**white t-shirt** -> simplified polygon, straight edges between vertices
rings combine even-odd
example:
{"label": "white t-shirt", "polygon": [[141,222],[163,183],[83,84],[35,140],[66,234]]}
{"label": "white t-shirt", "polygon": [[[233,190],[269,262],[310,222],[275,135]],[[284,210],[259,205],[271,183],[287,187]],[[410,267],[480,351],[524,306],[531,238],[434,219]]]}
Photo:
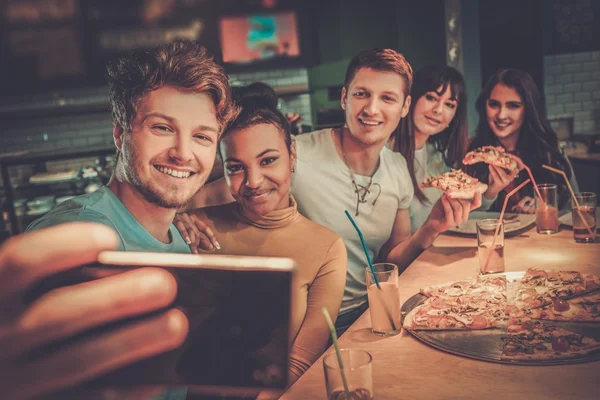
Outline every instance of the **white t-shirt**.
{"label": "white t-shirt", "polygon": [[[419,184],[431,176],[437,176],[451,170],[445,163],[442,154],[436,150],[434,145],[428,143],[423,147],[415,151],[415,156],[414,167],[416,180]],[[429,215],[435,203],[443,194],[442,190],[435,188],[425,188],[421,189],[428,200],[424,203],[421,203],[418,198],[414,198],[410,206],[411,228],[413,234],[419,227],[421,227]]]}
{"label": "white t-shirt", "polygon": [[[344,241],[348,254],[348,264],[346,285],[340,315],[349,312],[367,302],[365,275],[365,269],[368,264],[358,234],[343,211],[348,210],[363,233],[370,255],[373,261],[382,246],[390,238],[397,210],[408,208],[413,197],[413,189],[404,156],[384,147],[380,154],[380,164],[373,177],[370,193],[366,197],[366,203],[359,204],[359,215],[356,216],[357,195],[353,187],[350,171],[338,154],[332,139],[331,128],[296,136],[297,156],[297,165],[292,184],[292,193],[297,202],[299,212],[310,219],[336,232]],[[358,184],[365,186],[369,183],[370,178],[354,174]]]}

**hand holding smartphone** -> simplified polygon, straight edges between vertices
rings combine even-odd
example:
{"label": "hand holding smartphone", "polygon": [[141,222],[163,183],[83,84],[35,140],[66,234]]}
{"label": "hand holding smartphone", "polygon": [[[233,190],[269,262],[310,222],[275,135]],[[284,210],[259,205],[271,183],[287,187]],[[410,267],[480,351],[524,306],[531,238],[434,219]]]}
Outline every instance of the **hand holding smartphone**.
{"label": "hand holding smartphone", "polygon": [[[177,283],[177,295],[170,306],[182,310],[189,322],[189,333],[183,345],[174,350],[133,364],[102,377],[97,383],[104,385],[197,385],[216,389],[221,394],[239,392],[239,390],[270,388],[281,389],[287,385],[287,368],[289,352],[289,333],[291,298],[295,268],[294,260],[282,258],[127,252],[101,252],[96,261],[82,268],[77,276],[55,278],[49,285],[54,287],[84,280],[91,280],[145,267],[159,267],[171,272]],[[52,346],[73,346],[91,336],[118,329],[127,324],[154,317],[155,313],[102,326]]]}

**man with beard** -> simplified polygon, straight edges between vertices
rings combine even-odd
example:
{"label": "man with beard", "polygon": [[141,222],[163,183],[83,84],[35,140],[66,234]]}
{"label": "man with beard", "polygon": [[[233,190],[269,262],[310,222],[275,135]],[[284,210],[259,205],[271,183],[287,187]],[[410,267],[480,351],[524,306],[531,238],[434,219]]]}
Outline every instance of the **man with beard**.
{"label": "man with beard", "polygon": [[92,193],[76,197],[58,206],[29,226],[28,231],[71,221],[87,221],[103,223],[117,231],[120,240],[119,249],[123,251],[147,251],[189,253],[189,246],[172,224],[177,208],[185,204],[204,183],[209,175],[215,158],[217,142],[223,127],[234,113],[231,101],[228,77],[199,44],[185,41],[178,42],[145,50],[135,50],[109,67],[108,79],[114,124],[113,135],[118,152],[116,166],[109,184]]}
{"label": "man with beard", "polygon": [[[179,41],[145,50],[135,50],[109,67],[108,80],[114,125],[113,134],[117,152],[117,162],[109,184],[92,193],[79,196],[62,203],[29,226],[30,231],[74,221],[97,222],[108,226],[118,233],[118,250],[182,253],[190,253],[189,246],[172,223],[178,207],[184,205],[205,182],[214,163],[217,142],[223,128],[236,113],[231,101],[231,90],[226,73],[207,54],[204,48],[195,42]],[[183,389],[170,391],[160,398],[172,400],[185,398],[187,390]]]}

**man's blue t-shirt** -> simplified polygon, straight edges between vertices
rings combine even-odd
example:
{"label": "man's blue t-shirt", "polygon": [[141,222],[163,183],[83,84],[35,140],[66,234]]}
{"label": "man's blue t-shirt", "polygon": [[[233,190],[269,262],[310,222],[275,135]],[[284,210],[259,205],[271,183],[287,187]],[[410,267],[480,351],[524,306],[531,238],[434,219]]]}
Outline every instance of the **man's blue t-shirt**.
{"label": "man's blue t-shirt", "polygon": [[170,228],[171,243],[163,243],[150,234],[134,217],[108,187],[104,186],[94,192],[75,197],[58,205],[46,214],[29,225],[27,231],[35,230],[68,222],[82,221],[102,223],[112,228],[117,232],[120,239],[119,251],[138,251],[184,253],[190,253],[190,249],[173,224]]}
{"label": "man's blue t-shirt", "polygon": [[[35,230],[70,222],[80,221],[101,223],[110,227],[116,231],[120,240],[119,251],[137,251],[183,253],[191,253],[190,249],[174,225],[170,225],[170,234],[171,242],[167,244],[160,241],[150,234],[134,217],[108,187],[104,186],[94,192],[75,197],[58,205],[46,214],[28,226],[27,231]],[[187,388],[172,389],[152,400],[182,400],[186,398]]]}

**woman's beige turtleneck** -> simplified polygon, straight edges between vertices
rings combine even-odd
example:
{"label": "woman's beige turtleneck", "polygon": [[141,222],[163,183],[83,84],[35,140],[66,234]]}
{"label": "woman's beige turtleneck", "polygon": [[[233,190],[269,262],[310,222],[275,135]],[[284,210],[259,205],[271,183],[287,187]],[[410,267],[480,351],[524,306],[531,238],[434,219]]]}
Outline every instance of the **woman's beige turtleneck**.
{"label": "woman's beige turtleneck", "polygon": [[343,295],[346,279],[347,257],[346,250],[342,240],[336,233],[311,221],[298,213],[295,201],[290,195],[290,207],[275,211],[259,218],[248,218],[237,203],[233,203],[194,211],[197,216],[208,224],[215,234],[221,247],[217,252],[230,255],[241,255],[287,257],[294,259],[298,265],[297,281],[298,287],[293,296],[291,335],[292,345],[290,361],[290,384],[306,371],[318,358],[327,347],[329,331],[320,308],[326,307],[335,322]]}

